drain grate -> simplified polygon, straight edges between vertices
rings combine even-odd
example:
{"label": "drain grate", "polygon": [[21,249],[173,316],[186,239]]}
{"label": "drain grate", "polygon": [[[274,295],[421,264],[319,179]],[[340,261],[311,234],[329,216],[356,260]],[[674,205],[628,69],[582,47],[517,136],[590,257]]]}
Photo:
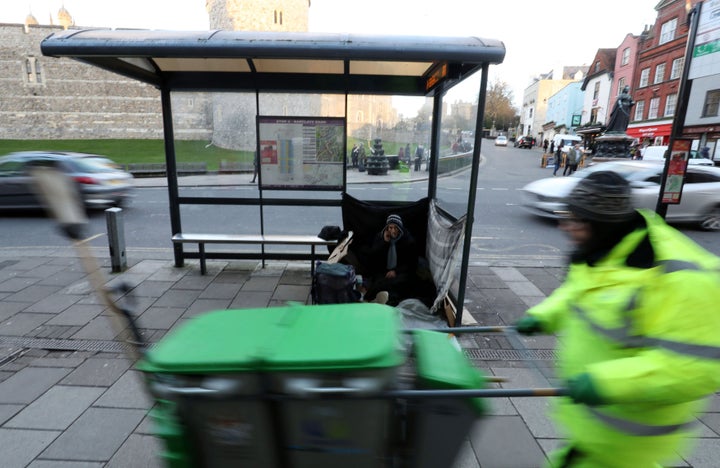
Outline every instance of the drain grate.
{"label": "drain grate", "polygon": [[499,361],[522,361],[545,360],[551,361],[556,359],[556,353],[552,350],[515,350],[493,349],[466,348],[464,351],[467,357],[474,360]]}
{"label": "drain grate", "polygon": [[64,339],[31,338],[21,337],[6,337],[0,337],[0,347],[5,346],[10,346],[19,347],[27,349],[43,349],[52,350],[75,351],[114,352],[120,353],[128,351],[131,345],[123,342],[110,341],[104,340],[86,340]]}

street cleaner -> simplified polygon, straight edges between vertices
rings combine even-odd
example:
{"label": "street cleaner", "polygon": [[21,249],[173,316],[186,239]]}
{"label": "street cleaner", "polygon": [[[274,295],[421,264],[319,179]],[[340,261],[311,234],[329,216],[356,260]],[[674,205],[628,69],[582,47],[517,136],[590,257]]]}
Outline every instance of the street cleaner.
{"label": "street cleaner", "polygon": [[720,259],[668,225],[656,213],[632,209],[630,187],[625,179],[612,171],[598,171],[579,182],[567,199],[568,210],[559,225],[574,244],[567,276],[562,285],[540,304],[529,309],[515,327],[522,334],[558,333],[557,372],[568,391],[568,396],[556,399],[555,419],[566,433],[567,445],[550,455],[550,467],[654,468],[675,460],[688,450],[689,437],[698,426],[696,416],[720,386]]}

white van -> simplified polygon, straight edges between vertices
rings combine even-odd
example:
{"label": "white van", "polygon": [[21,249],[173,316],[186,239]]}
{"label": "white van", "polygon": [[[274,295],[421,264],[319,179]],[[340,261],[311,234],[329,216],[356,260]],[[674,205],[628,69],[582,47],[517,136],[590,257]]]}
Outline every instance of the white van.
{"label": "white van", "polygon": [[553,137],[554,148],[557,149],[561,141],[563,145],[563,152],[567,152],[570,146],[570,145],[574,145],[582,142],[582,138],[580,136],[565,134],[558,134]]}
{"label": "white van", "polygon": [[[668,147],[666,144],[661,146],[649,146],[641,150],[642,160],[663,160]],[[699,153],[695,150],[691,150],[688,162],[691,165],[698,165],[713,166],[714,164],[712,160],[701,157]]]}

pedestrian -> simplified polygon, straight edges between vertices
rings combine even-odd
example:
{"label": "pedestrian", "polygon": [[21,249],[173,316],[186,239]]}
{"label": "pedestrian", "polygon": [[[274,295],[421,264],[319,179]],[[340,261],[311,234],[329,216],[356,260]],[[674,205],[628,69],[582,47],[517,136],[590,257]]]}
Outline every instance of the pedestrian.
{"label": "pedestrian", "polygon": [[398,151],[398,161],[404,163],[405,161],[404,148],[401,146]]}
{"label": "pedestrian", "polygon": [[420,171],[421,169],[422,162],[424,155],[424,149],[422,145],[418,145],[416,149],[415,155],[415,159],[414,170],[416,171]]}
{"label": "pedestrian", "polygon": [[251,183],[255,183],[259,170],[259,161],[258,154],[257,150],[256,150],[253,155],[253,177],[251,181]]}
{"label": "pedestrian", "polygon": [[358,171],[361,172],[365,172],[366,168],[366,155],[365,148],[363,143],[359,143],[358,148]]}
{"label": "pedestrian", "polygon": [[563,177],[569,174],[571,175],[577,168],[579,149],[579,145],[570,145],[566,157],[566,161],[565,166],[563,172]]}
{"label": "pedestrian", "polygon": [[547,154],[549,143],[548,139],[544,139],[543,144],[543,152]]}
{"label": "pedestrian", "polygon": [[563,146],[562,140],[558,145],[558,147],[555,153],[554,162],[554,169],[553,176],[556,176],[561,164],[562,159],[564,155],[562,150]]}
{"label": "pedestrian", "polygon": [[665,223],[660,216],[651,211],[633,209],[630,184],[616,172],[601,170],[591,174],[577,184],[566,199],[568,210],[559,225],[574,245],[564,283],[541,303],[531,308],[515,325],[522,334],[559,333],[556,370],[568,394],[555,400],[555,416],[567,437],[567,445],[551,454],[551,467],[607,467],[620,468],[657,467],[677,459],[686,440],[697,426],[696,414],[704,408],[704,401],[720,389],[720,315],[716,312],[720,297],[720,259]]}
{"label": "pedestrian", "polygon": [[555,147],[555,145],[554,141],[551,141],[550,144],[549,152],[550,154],[554,153]]}
{"label": "pedestrian", "polygon": [[355,143],[351,151],[351,158],[352,168],[357,168],[358,166],[358,158],[359,150],[358,145],[359,144]]}

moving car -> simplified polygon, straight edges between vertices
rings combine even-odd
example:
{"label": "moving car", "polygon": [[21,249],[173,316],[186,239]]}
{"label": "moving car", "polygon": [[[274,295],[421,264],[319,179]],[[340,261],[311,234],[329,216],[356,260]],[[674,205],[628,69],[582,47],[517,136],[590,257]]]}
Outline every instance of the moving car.
{"label": "moving car", "polygon": [[508,142],[507,136],[501,135],[500,135],[496,137],[495,142],[495,146],[507,146]]}
{"label": "moving car", "polygon": [[529,149],[533,147],[535,144],[535,138],[531,136],[523,136],[518,139],[515,144],[516,147]]}
{"label": "moving car", "polygon": [[[664,164],[654,161],[643,161],[624,160],[606,162],[582,169],[567,177],[549,177],[532,182],[523,187],[523,206],[537,216],[558,219],[558,211],[566,210],[564,199],[581,179],[598,170],[611,170],[625,177],[632,186],[634,207],[654,210],[658,200],[661,178]],[[696,165],[688,166],[682,193],[681,203],[668,205],[666,220],[671,223],[696,223],[705,230],[720,231],[720,168]]]}
{"label": "moving car", "polygon": [[34,190],[29,170],[32,165],[52,165],[59,168],[74,180],[87,208],[101,208],[124,205],[134,190],[134,180],[131,174],[119,168],[116,163],[105,157],[97,155],[69,152],[37,151],[15,152],[0,158],[0,209],[26,209],[39,208],[43,206]]}

